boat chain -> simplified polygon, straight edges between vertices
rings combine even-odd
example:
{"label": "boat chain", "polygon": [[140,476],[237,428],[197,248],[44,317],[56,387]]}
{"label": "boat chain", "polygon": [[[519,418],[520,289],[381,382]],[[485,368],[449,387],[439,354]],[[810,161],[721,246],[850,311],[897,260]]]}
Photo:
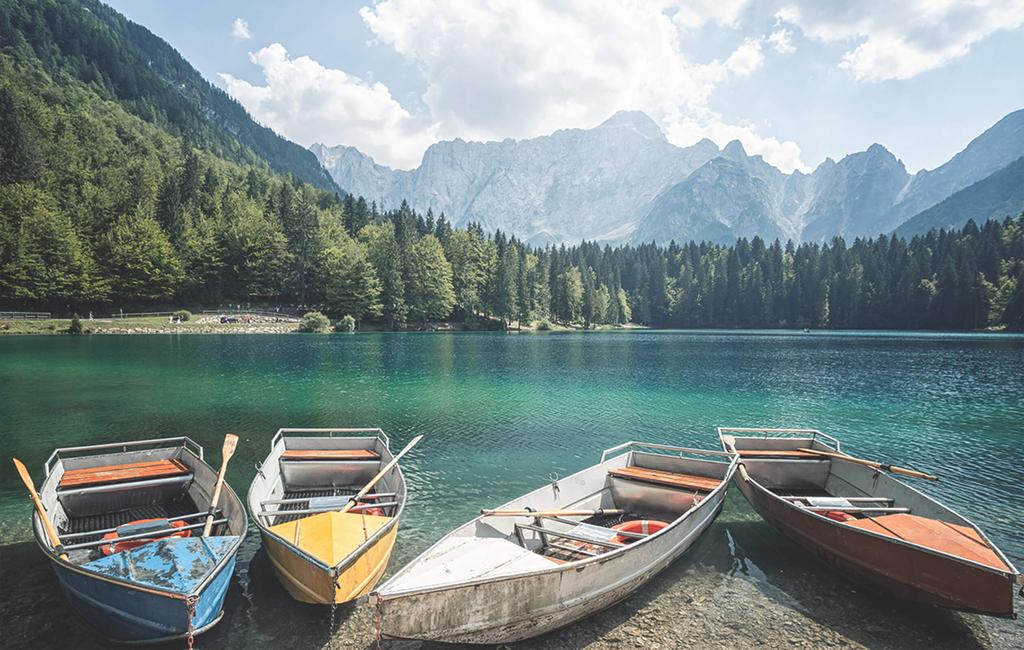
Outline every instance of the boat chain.
{"label": "boat chain", "polygon": [[332,581],[333,592],[332,601],[330,608],[329,637],[329,647],[333,647],[334,643],[335,620],[337,607],[337,592],[338,588],[337,581],[338,577],[332,569],[330,576]]}
{"label": "boat chain", "polygon": [[196,604],[198,599],[195,595],[189,595],[185,600],[188,619],[187,642],[188,650],[193,650],[194,640],[194,620]]}

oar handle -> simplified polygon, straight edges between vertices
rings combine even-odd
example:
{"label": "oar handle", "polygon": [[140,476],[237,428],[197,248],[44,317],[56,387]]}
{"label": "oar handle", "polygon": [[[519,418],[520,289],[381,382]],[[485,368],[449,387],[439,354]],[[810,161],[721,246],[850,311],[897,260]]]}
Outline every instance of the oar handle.
{"label": "oar handle", "polygon": [[894,473],[905,475],[910,477],[919,478],[931,481],[938,481],[940,477],[934,475],[905,468],[888,465],[881,465],[881,468]]}
{"label": "oar handle", "polygon": [[920,478],[932,481],[939,481],[937,476],[918,471],[854,457],[845,454],[807,448],[800,448],[797,450],[817,455],[839,459],[870,467],[916,478]]}

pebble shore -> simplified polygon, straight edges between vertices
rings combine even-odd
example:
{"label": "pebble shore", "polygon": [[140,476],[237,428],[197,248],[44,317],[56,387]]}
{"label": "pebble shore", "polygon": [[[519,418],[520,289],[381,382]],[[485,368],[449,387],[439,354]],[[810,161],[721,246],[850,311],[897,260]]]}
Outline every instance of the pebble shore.
{"label": "pebble shore", "polygon": [[[687,554],[630,597],[615,606],[549,634],[499,648],[511,650],[590,650],[675,649],[819,648],[893,650],[1006,650],[1024,648],[1024,623],[909,604],[843,578],[839,573],[810,557],[746,509],[739,494],[730,494],[728,509]],[[361,602],[337,607],[333,631],[329,608],[296,603],[280,588],[257,536],[251,530],[239,553],[238,573],[228,596],[224,618],[217,627],[196,639],[196,649],[250,650],[255,648],[376,649],[376,613],[372,606]],[[47,563],[31,541],[3,547],[5,558],[0,567],[0,581],[10,585],[17,579],[26,588],[0,590],[0,620],[5,621],[4,646],[12,648],[51,647],[97,649],[109,647],[76,618],[57,586]],[[384,640],[383,650],[452,650],[456,645]],[[396,566],[410,558],[391,558]],[[1024,610],[1024,602],[1018,598],[1018,611]],[[185,647],[171,643],[160,648]]]}

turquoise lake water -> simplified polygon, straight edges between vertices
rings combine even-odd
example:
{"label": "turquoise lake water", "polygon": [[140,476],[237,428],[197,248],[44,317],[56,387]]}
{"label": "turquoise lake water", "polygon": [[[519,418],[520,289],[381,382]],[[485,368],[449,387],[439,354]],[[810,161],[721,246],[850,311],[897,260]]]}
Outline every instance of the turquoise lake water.
{"label": "turquoise lake water", "polygon": [[[941,481],[917,486],[976,521],[1018,566],[1024,565],[1024,336],[870,333],[615,331],[610,332],[531,334],[469,333],[322,335],[266,335],[42,336],[0,337],[0,429],[4,470],[0,470],[0,566],[7,579],[18,565],[36,577],[31,588],[47,606],[21,603],[6,578],[0,615],[25,645],[52,639],[67,614],[29,533],[30,505],[7,457],[17,455],[41,481],[43,462],[54,447],[185,434],[202,443],[216,461],[224,433],[236,432],[241,438],[228,481],[243,495],[276,430],[281,427],[382,427],[396,450],[416,434],[426,437],[403,463],[411,494],[392,565],[394,569],[482,507],[494,506],[552,479],[596,463],[603,449],[631,439],[718,449],[715,426],[814,427],[841,439],[847,452],[940,474]],[[259,554],[258,535],[251,535],[240,556],[242,579],[227,605],[257,619],[269,604],[286,607],[273,585],[245,574],[248,561]],[[756,519],[736,490],[730,498],[722,520],[751,522]],[[90,646],[92,638],[81,634],[70,645]]]}

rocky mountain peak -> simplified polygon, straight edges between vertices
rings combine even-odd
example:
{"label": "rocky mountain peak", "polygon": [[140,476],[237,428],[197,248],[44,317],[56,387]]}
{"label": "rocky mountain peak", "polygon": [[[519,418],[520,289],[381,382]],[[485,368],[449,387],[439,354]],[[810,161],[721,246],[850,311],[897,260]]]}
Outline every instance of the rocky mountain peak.
{"label": "rocky mountain peak", "polygon": [[734,139],[725,146],[722,151],[723,155],[734,160],[742,160],[747,158],[747,154],[742,144],[738,139]]}
{"label": "rocky mountain peak", "polygon": [[655,121],[640,111],[620,111],[593,129],[566,129],[532,139],[491,142],[442,141],[428,147],[420,167],[406,172],[383,167],[352,147],[310,147],[342,188],[389,206],[405,200],[416,210],[444,212],[456,226],[479,221],[487,230],[501,229],[533,244],[577,242],[582,239],[611,242],[644,241],[728,240],[739,236],[821,241],[839,235],[849,238],[888,233],[918,213],[1024,155],[1024,111],[1013,112],[976,138],[944,166],[911,176],[898,158],[878,142],[837,162],[827,158],[810,174],[785,174],[758,156],[749,156],[740,141],[734,139],[722,149],[706,137],[687,148],[669,143]]}
{"label": "rocky mountain peak", "polygon": [[641,111],[618,111],[598,126],[599,129],[622,128],[630,129],[643,136],[652,139],[665,140],[665,136],[661,129],[655,121],[645,113]]}

